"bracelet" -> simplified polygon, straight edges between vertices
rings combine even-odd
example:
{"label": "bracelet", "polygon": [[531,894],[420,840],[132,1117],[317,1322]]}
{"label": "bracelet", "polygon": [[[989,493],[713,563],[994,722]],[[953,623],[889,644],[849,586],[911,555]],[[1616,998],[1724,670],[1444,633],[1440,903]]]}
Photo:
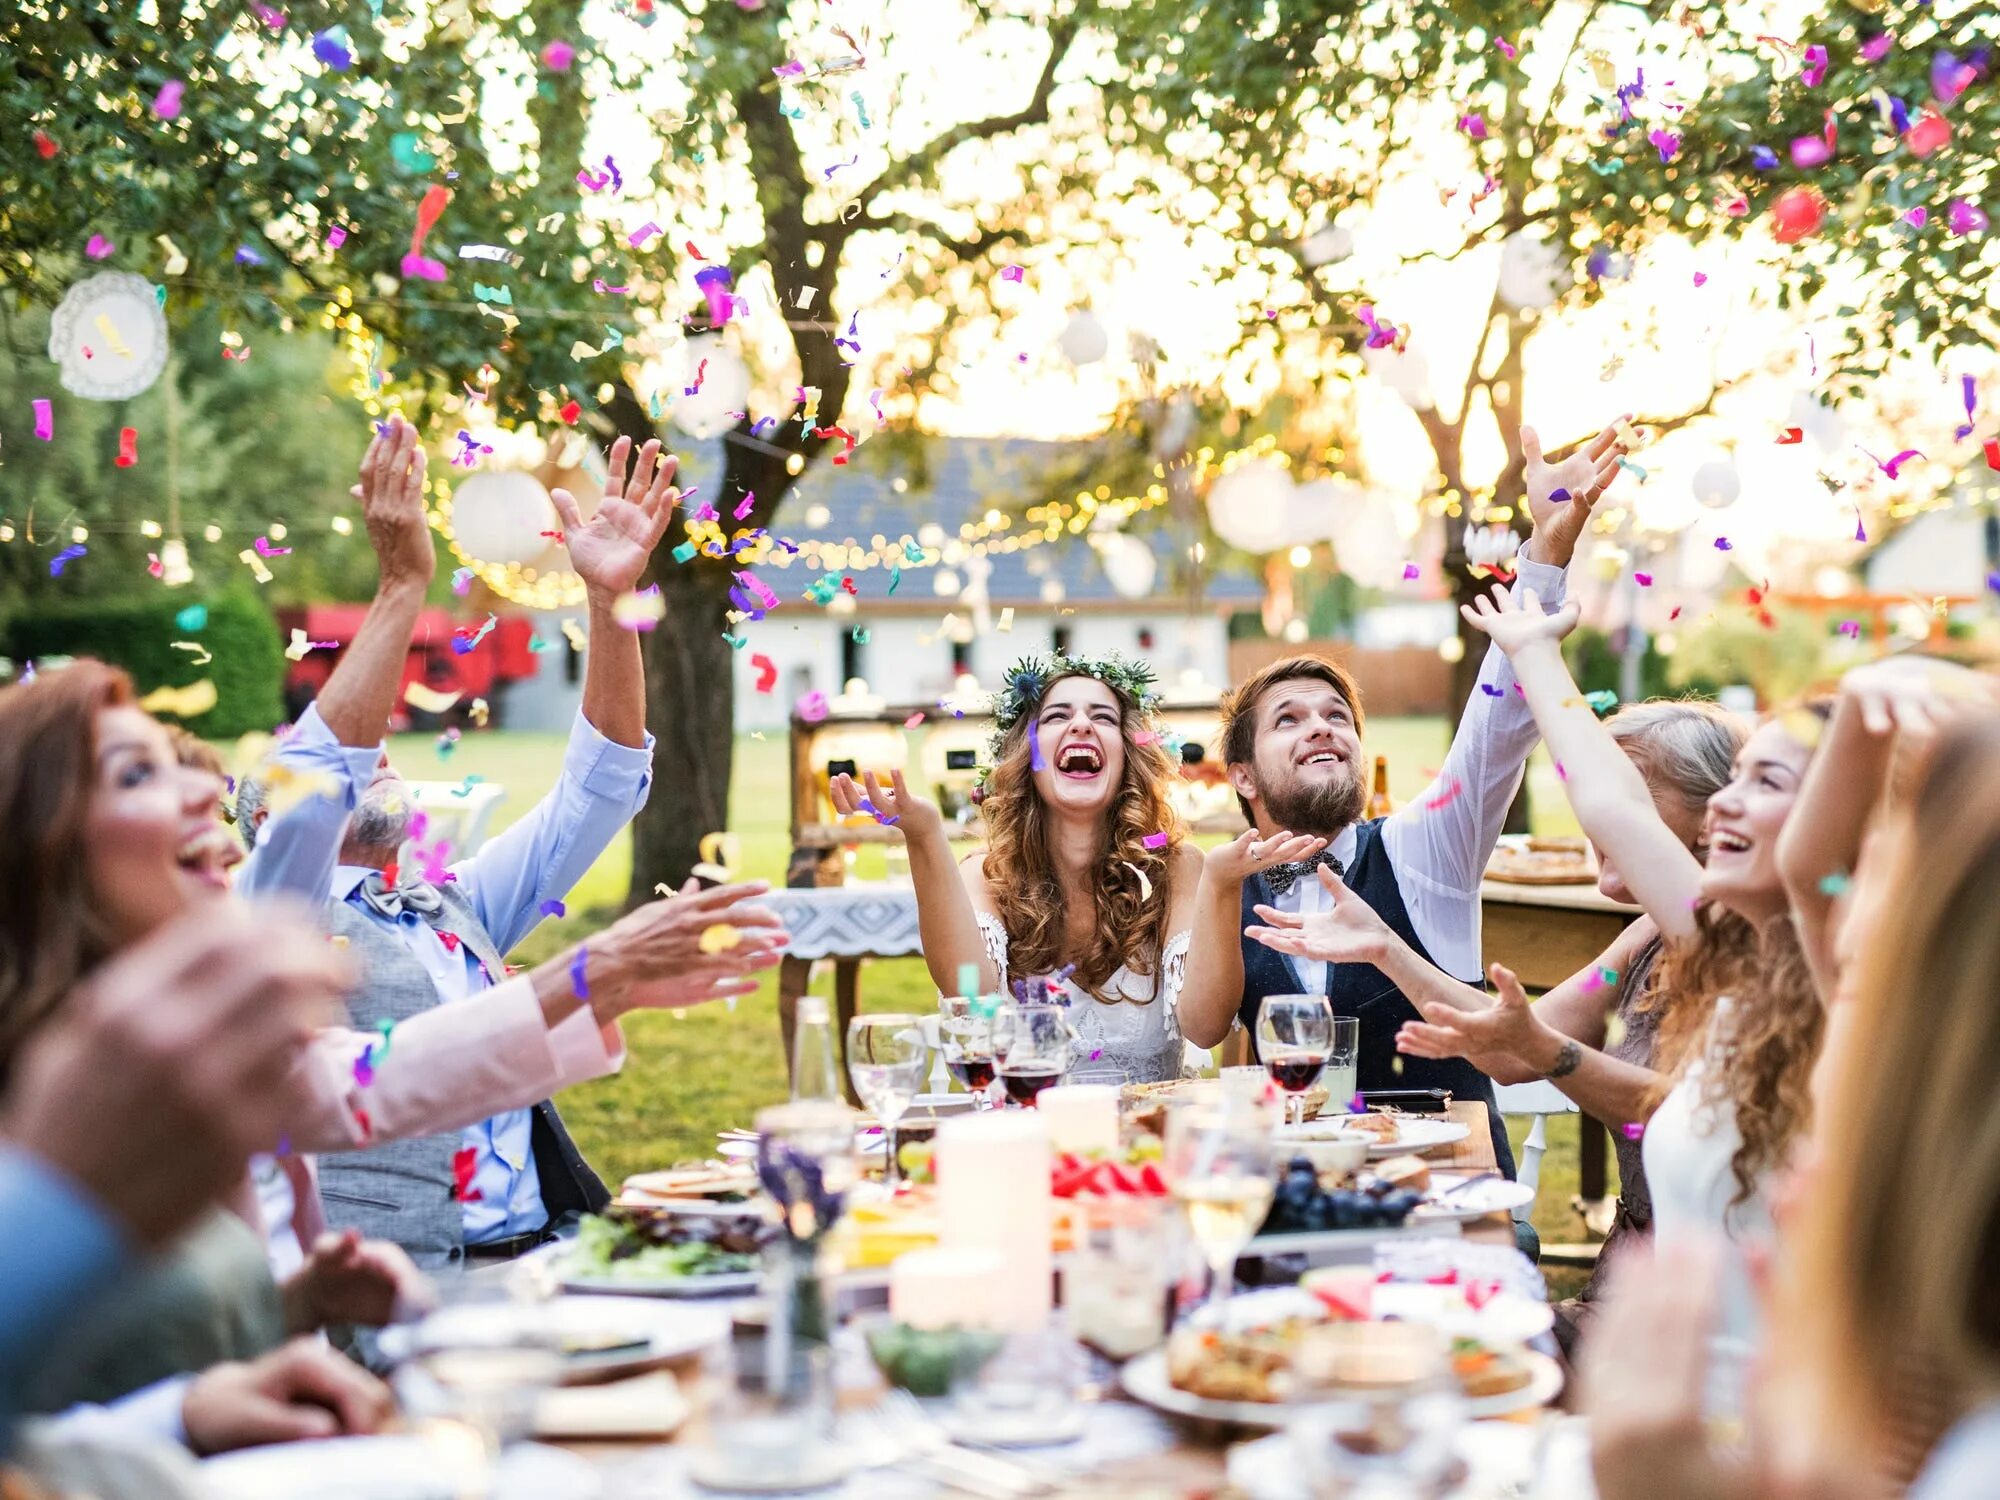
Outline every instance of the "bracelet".
{"label": "bracelet", "polygon": [[1565,1077],[1572,1073],[1579,1067],[1583,1053],[1582,1045],[1574,1039],[1566,1038],[1559,1047],[1555,1064],[1541,1076],[1551,1081]]}

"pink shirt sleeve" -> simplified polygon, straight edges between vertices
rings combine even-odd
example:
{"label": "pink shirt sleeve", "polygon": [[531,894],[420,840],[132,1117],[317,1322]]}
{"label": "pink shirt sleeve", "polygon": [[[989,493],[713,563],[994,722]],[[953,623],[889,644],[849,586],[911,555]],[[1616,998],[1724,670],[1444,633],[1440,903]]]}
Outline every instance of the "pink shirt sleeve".
{"label": "pink shirt sleeve", "polygon": [[[598,1027],[587,1006],[553,1028],[546,1026],[530,981],[523,975],[482,994],[476,1004],[442,1005],[395,1026],[384,1045],[381,1035],[334,1028],[322,1031],[298,1070],[297,1109],[287,1140],[293,1152],[351,1151],[395,1139],[458,1130],[499,1113],[531,1105],[573,1085],[619,1070],[625,1057],[617,1026]],[[372,1046],[372,1078],[365,1085],[358,1080],[356,1064]]]}

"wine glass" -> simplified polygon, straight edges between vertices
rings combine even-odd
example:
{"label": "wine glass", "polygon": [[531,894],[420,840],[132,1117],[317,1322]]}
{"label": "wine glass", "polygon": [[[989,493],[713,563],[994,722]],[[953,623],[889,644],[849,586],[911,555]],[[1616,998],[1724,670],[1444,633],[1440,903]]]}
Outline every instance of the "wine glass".
{"label": "wine glass", "polygon": [[884,1125],[887,1154],[885,1181],[893,1193],[902,1183],[898,1155],[897,1123],[921,1090],[929,1063],[929,1049],[923,1038],[922,1018],[914,1014],[886,1013],[860,1016],[850,1022],[847,1034],[847,1059],[850,1076],[859,1097]]}
{"label": "wine glass", "polygon": [[1168,1116],[1162,1169],[1209,1266],[1213,1283],[1211,1304],[1218,1314],[1225,1308],[1233,1283],[1236,1258],[1264,1221],[1274,1194],[1272,1132],[1269,1111],[1195,1101],[1176,1105]]}
{"label": "wine glass", "polygon": [[982,1013],[981,1002],[964,996],[940,996],[939,1048],[949,1073],[973,1097],[976,1109],[992,1108],[991,1087],[997,1077],[997,1060],[993,1034],[992,1016],[998,1001],[990,1002]]}
{"label": "wine glass", "polygon": [[1065,1013],[1060,1007],[1048,1005],[1003,1005],[993,1019],[993,1036],[999,1076],[1008,1096],[1015,1104],[1032,1108],[1040,1091],[1060,1081],[1068,1068],[1072,1047],[1072,1036]]}
{"label": "wine glass", "polygon": [[1255,1035],[1258,1056],[1274,1082],[1285,1091],[1287,1120],[1294,1124],[1303,1114],[1303,1094],[1319,1080],[1333,1049],[1334,1018],[1326,996],[1309,994],[1286,994],[1266,996],[1258,1013]]}

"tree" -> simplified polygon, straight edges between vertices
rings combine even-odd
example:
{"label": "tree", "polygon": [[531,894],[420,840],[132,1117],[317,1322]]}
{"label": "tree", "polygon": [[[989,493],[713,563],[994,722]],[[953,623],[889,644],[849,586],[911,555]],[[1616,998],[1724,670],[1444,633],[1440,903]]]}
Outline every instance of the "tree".
{"label": "tree", "polygon": [[[1445,520],[1447,573],[1461,603],[1482,585],[1467,559],[1467,534],[1481,518],[1523,526],[1522,414],[1537,331],[1603,301],[1606,287],[1661,238],[1769,234],[1779,193],[1811,176],[1840,207],[1839,225],[1800,247],[1774,246],[1770,297],[1793,306],[1822,292],[1836,263],[1853,289],[1846,341],[1827,373],[1880,374],[1897,328],[1909,324],[1925,342],[1991,338],[1981,270],[1994,245],[1933,230],[1914,246],[1904,210],[1927,198],[1935,227],[1949,195],[1978,198],[1997,107],[1985,79],[1995,22],[1966,5],[1948,22],[1928,6],[1831,4],[1809,18],[1796,42],[1756,35],[1763,12],[1718,4],[1679,3],[1670,18],[1599,1],[1558,6],[1397,0],[1363,7],[1247,0],[1135,0],[1118,21],[1118,68],[1108,84],[1113,137],[1179,164],[1192,218],[1221,227],[1246,301],[1241,348],[1276,367],[1305,347],[1308,384],[1349,381],[1372,362],[1397,379],[1398,323],[1423,317],[1391,306],[1346,259],[1352,239],[1333,223],[1416,179],[1434,179],[1466,209],[1460,232],[1399,262],[1464,262],[1488,276],[1502,246],[1533,255],[1524,236],[1547,244],[1550,269],[1571,276],[1546,309],[1519,298],[1495,275],[1470,358],[1454,388],[1411,403],[1434,462],[1433,507]],[[1925,93],[1956,113],[1948,148],[1922,158],[1885,123]],[[1706,396],[1670,410],[1638,412],[1638,423],[1660,433],[1708,414],[1735,375],[1716,371]],[[1505,457],[1490,487],[1469,482],[1467,440],[1489,422]],[[1840,152],[1823,170],[1791,167],[1790,140],[1818,133],[1833,119]],[[1455,700],[1469,693],[1485,644],[1464,631]],[[1868,41],[1893,30],[1899,44],[1871,62]],[[1832,52],[1831,69],[1808,62],[1814,44]],[[1908,102],[1877,108],[1878,86]]]}

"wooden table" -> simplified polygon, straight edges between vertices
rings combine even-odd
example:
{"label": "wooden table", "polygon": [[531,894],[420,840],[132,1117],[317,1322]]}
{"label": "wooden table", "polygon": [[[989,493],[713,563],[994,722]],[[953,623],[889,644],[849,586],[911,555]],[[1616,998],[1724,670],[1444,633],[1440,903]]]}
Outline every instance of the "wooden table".
{"label": "wooden table", "polygon": [[1502,963],[1515,972],[1529,990],[1546,990],[1588,967],[1640,912],[1638,907],[1614,902],[1600,894],[1594,884],[1530,885],[1487,879],[1481,885],[1484,961]]}

